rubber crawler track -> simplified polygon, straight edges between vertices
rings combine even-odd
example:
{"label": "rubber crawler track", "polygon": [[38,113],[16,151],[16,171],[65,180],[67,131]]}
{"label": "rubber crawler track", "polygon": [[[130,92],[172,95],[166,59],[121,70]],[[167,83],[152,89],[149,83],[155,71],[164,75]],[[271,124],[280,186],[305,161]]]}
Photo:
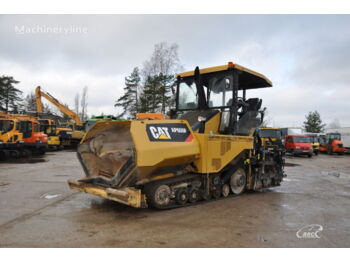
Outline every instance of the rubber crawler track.
{"label": "rubber crawler track", "polygon": [[[176,202],[166,206],[157,208],[153,207],[150,208],[154,209],[159,210],[165,210],[178,208],[190,206],[194,206],[200,204],[207,203],[219,200],[227,199],[230,198],[237,197],[247,192],[245,191],[241,194],[237,195],[231,192],[230,193],[227,197],[219,196],[221,197],[217,198],[212,197],[209,199],[205,199],[201,198],[201,199],[193,203],[187,202],[188,203],[182,205],[177,203]],[[175,179],[173,178],[171,178],[169,179],[161,181],[164,183],[157,182],[160,184],[168,185],[168,186],[172,184],[172,183],[176,183],[175,181],[171,181]],[[197,178],[197,175],[188,175],[188,178],[183,179],[183,177],[182,176],[180,182],[187,182],[187,180],[189,180],[195,177]],[[267,188],[270,188],[274,186],[271,186]]]}

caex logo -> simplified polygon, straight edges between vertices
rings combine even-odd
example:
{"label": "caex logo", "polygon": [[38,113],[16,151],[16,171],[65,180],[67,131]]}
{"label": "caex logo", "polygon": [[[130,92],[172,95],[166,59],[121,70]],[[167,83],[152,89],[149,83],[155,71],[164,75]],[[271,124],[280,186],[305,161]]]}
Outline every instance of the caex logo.
{"label": "caex logo", "polygon": [[314,239],[318,239],[320,238],[319,231],[320,233],[323,229],[323,226],[318,224],[310,224],[312,225],[307,225],[303,227],[297,231],[296,236],[299,238]]}

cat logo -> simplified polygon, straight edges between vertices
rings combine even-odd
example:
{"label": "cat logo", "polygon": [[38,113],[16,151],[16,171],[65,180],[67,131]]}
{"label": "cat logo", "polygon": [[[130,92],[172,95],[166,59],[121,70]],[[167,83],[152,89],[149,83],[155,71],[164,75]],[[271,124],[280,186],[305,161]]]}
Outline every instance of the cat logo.
{"label": "cat logo", "polygon": [[147,124],[146,126],[146,130],[149,140],[153,142],[191,142],[193,139],[192,135],[186,124],[182,123],[155,123],[153,124]]}
{"label": "cat logo", "polygon": [[171,138],[171,137],[168,131],[168,127],[163,127],[157,126],[159,127],[150,126],[150,128],[149,128],[154,139],[170,140]]}

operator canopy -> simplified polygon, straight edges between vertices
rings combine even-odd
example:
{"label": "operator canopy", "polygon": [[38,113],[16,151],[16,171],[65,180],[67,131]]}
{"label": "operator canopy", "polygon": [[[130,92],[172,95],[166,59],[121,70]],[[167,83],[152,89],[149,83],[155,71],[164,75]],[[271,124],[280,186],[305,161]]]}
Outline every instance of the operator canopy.
{"label": "operator canopy", "polygon": [[[205,81],[205,76],[210,76],[210,74],[216,74],[220,72],[224,72],[230,69],[237,69],[239,73],[239,83],[238,81],[239,90],[243,90],[261,88],[272,87],[272,82],[266,77],[264,75],[244,67],[237,64],[233,64],[231,61],[227,65],[205,68],[199,70],[199,72],[204,78],[203,80]],[[188,71],[181,73],[177,74],[177,78],[181,78],[194,77],[195,75],[195,71]]]}
{"label": "operator canopy", "polygon": [[[263,75],[254,71],[239,65],[230,62],[226,65],[201,69],[197,68],[193,71],[184,72],[177,75],[178,82],[177,97],[177,110],[192,110],[196,109],[203,110],[210,108],[227,108],[233,106],[237,107],[237,100],[240,99],[245,102],[245,91],[249,89],[263,88],[272,86],[272,82]],[[243,91],[241,99],[237,91]],[[257,101],[253,101],[256,105],[261,104],[256,98]],[[257,109],[257,106],[253,105],[251,106]]]}
{"label": "operator canopy", "polygon": [[255,128],[261,124],[263,117],[263,111],[260,111],[262,100],[258,98],[252,98],[246,99],[246,90],[251,89],[264,88],[272,86],[272,82],[263,75],[259,73],[239,65],[230,62],[226,65],[201,69],[197,67],[194,71],[190,71],[178,74],[176,108],[176,110],[181,118],[187,120],[190,124],[193,130],[199,129],[200,122],[207,121],[220,111],[222,111],[220,133],[247,135],[253,127]]}

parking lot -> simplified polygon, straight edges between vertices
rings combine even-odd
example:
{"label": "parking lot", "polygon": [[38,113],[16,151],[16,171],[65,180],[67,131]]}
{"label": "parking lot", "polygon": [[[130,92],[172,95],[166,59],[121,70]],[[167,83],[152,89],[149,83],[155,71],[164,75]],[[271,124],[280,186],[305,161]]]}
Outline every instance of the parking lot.
{"label": "parking lot", "polygon": [[69,179],[78,179],[85,176],[74,151],[48,152],[43,158],[30,161],[0,163],[0,247],[350,247],[350,156],[324,155],[315,156],[310,159],[306,157],[287,157],[285,171],[287,176],[281,186],[260,192],[248,192],[242,195],[182,208],[160,211],[148,209],[136,209],[94,196],[70,190],[66,182]]}

